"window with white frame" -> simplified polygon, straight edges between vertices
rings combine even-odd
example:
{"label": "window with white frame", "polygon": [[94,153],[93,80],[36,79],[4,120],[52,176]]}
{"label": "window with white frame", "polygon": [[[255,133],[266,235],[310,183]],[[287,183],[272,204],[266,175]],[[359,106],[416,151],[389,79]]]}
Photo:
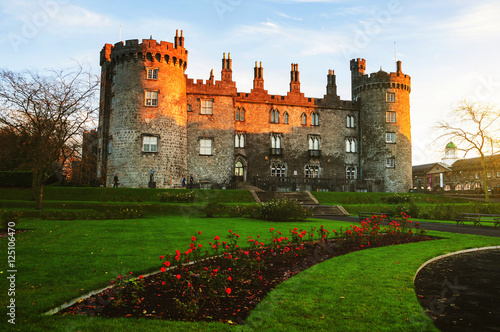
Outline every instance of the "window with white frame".
{"label": "window with white frame", "polygon": [[282,150],[281,149],[281,138],[282,140],[281,134],[272,134],[271,137],[271,154],[274,155],[281,155]]}
{"label": "window with white frame", "polygon": [[386,167],[389,168],[395,168],[395,158],[393,157],[388,157],[390,158],[386,158]]}
{"label": "window with white frame", "polygon": [[158,104],[158,91],[146,91],[145,94],[145,106],[157,106]]}
{"label": "window with white frame", "polygon": [[465,186],[464,190],[465,189],[466,190],[470,190],[471,188],[471,184],[470,183],[466,183]]}
{"label": "window with white frame", "polygon": [[306,165],[305,168],[305,177],[308,178],[319,178],[319,166],[315,165]]}
{"label": "window with white frame", "polygon": [[356,138],[350,137],[346,137],[345,143],[346,145],[346,152],[351,153],[356,153],[357,151],[357,143]]}
{"label": "window with white frame", "polygon": [[201,114],[213,115],[213,100],[201,100]]}
{"label": "window with white frame", "polygon": [[158,68],[147,68],[147,79],[157,79],[158,77]]}
{"label": "window with white frame", "polygon": [[386,102],[395,102],[395,93],[393,92],[387,92],[386,95]]}
{"label": "window with white frame", "polygon": [[455,187],[456,192],[457,191],[461,191],[462,189],[462,185],[461,184],[457,184]]}
{"label": "window with white frame", "polygon": [[444,189],[446,191],[450,191],[451,190],[451,186],[450,185],[446,185]]}
{"label": "window with white frame", "polygon": [[275,164],[273,163],[271,167],[271,176],[276,177],[285,177],[286,175],[286,166],[282,164]]}
{"label": "window with white frame", "polygon": [[396,121],[396,112],[392,111],[387,111],[386,114],[386,122],[389,123],[395,123]]}
{"label": "window with white frame", "polygon": [[142,139],[142,151],[145,152],[157,152],[158,150],[158,137],[154,136],[143,136]]}
{"label": "window with white frame", "polygon": [[245,146],[245,135],[242,133],[238,133],[236,134],[235,135],[235,148],[244,148]]}
{"label": "window with white frame", "polygon": [[200,138],[199,143],[200,141],[200,155],[212,155],[212,148],[213,138],[202,137],[204,138]]}
{"label": "window with white frame", "polygon": [[301,116],[302,121],[302,125],[307,125],[307,116],[304,112]]}
{"label": "window with white frame", "polygon": [[310,136],[309,139],[309,150],[320,150],[320,137],[318,136]]}
{"label": "window with white frame", "polygon": [[351,128],[355,128],[355,117],[351,115],[348,115],[346,118],[346,127]]}
{"label": "window with white frame", "polygon": [[319,114],[315,112],[311,114],[311,122],[312,120],[311,124],[314,126],[319,126]]}
{"label": "window with white frame", "polygon": [[386,133],[386,143],[396,143],[396,133]]}
{"label": "window with white frame", "polygon": [[351,165],[347,165],[346,168],[346,179],[349,180],[353,180],[357,179],[357,166]]}
{"label": "window with white frame", "polygon": [[287,124],[289,123],[289,115],[286,111],[283,116],[284,116],[284,123]]}

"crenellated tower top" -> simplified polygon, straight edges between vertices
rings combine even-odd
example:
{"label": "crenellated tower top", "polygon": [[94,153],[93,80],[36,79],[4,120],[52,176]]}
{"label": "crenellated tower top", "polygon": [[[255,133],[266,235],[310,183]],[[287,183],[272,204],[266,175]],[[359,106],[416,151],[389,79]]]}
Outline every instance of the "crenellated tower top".
{"label": "crenellated tower top", "polygon": [[162,62],[176,66],[184,70],[187,68],[187,60],[188,52],[184,47],[184,39],[182,29],[179,37],[178,29],[174,38],[174,43],[162,41],[158,42],[153,39],[143,39],[140,44],[138,39],[128,40],[124,43],[120,42],[113,44],[105,44],[100,55],[100,66],[107,62],[111,63],[112,65],[131,61],[141,61]]}

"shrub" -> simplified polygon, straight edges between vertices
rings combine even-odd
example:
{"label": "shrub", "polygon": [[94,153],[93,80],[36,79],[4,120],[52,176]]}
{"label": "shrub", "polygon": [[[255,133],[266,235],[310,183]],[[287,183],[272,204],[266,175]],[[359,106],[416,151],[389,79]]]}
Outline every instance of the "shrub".
{"label": "shrub", "polygon": [[162,192],[158,194],[158,199],[159,197],[160,202],[170,202],[189,203],[194,202],[196,195],[194,191],[179,192],[177,191],[175,192]]}
{"label": "shrub", "polygon": [[394,195],[388,196],[381,198],[382,202],[389,204],[398,204],[413,203],[413,197],[412,197],[408,195],[396,194]]}
{"label": "shrub", "polygon": [[285,199],[280,200],[272,199],[274,200],[264,203],[263,203],[250,211],[250,215],[252,218],[273,221],[281,222],[292,221],[305,221],[307,217],[312,215],[312,209],[306,209],[299,203],[295,200],[291,200]]}
{"label": "shrub", "polygon": [[2,229],[7,230],[8,227],[12,227],[10,226],[13,222],[16,226],[19,222],[19,220],[22,216],[22,212],[15,210],[9,211],[5,210],[1,212],[0,216],[1,218],[0,225]]}
{"label": "shrub", "polygon": [[418,218],[419,216],[419,206],[414,203],[412,199],[409,203],[401,203],[397,204],[397,205],[393,212],[394,215],[399,215],[402,213]]}
{"label": "shrub", "polygon": [[210,218],[223,216],[225,214],[226,210],[226,206],[222,204],[217,201],[209,201],[203,208],[202,210],[206,217]]}

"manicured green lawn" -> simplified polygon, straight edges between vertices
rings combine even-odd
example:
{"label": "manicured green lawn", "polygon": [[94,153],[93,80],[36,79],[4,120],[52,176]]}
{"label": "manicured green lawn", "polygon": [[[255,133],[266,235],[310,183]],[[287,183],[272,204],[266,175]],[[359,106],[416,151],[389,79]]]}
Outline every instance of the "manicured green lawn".
{"label": "manicured green lawn", "polygon": [[218,235],[224,238],[230,229],[240,233],[242,246],[246,237],[260,235],[265,239],[271,226],[285,233],[295,226],[308,230],[313,226],[319,227],[322,223],[329,230],[349,227],[349,223],[314,219],[304,223],[273,223],[242,218],[209,219],[190,214],[187,209],[184,215],[125,220],[63,221],[22,220],[20,227],[34,230],[16,235],[16,327],[7,324],[6,307],[9,300],[7,293],[7,238],[0,238],[1,261],[0,297],[2,324],[12,330],[31,331],[121,331],[171,330],[175,331],[270,330],[300,331],[307,329],[337,331],[411,331],[434,330],[431,322],[424,314],[415,296],[412,280],[418,267],[427,260],[438,255],[462,249],[500,244],[500,238],[432,232],[446,238],[440,240],[365,250],[329,260],[297,275],[275,289],[253,312],[244,326],[231,326],[220,324],[157,321],[141,319],[107,319],[87,317],[45,316],[41,314],[76,297],[105,286],[117,276],[131,271],[136,275],[159,270],[159,255],[188,247],[191,236],[202,230],[201,240],[206,243]]}

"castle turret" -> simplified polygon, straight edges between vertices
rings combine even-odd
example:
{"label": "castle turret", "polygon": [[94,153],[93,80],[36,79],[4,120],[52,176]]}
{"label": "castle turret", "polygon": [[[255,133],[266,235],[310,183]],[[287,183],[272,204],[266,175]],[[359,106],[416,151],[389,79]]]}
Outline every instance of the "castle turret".
{"label": "castle turret", "polygon": [[361,139],[360,150],[362,163],[360,172],[363,179],[372,179],[383,178],[385,191],[398,192],[404,192],[411,188],[412,163],[411,158],[411,133],[409,96],[411,89],[411,78],[401,72],[401,61],[397,62],[397,72],[388,73],[381,70],[368,76],[364,74],[365,70],[365,59],[352,59],[351,63],[352,83],[352,99],[358,101],[360,108],[360,135]]}
{"label": "castle turret", "polygon": [[[101,52],[102,82],[101,93],[99,143],[100,151],[99,170],[102,181],[111,185],[114,174],[118,173],[121,187],[147,187],[150,181],[160,187],[171,187],[173,179],[180,178],[187,170],[186,149],[186,123],[187,119],[186,80],[184,73],[187,66],[187,51],[184,47],[184,39],[182,30],[179,37],[178,30],[173,43],[144,38],[140,44],[138,40],[129,40],[112,45],[106,44]],[[149,174],[154,168],[154,176]]]}

